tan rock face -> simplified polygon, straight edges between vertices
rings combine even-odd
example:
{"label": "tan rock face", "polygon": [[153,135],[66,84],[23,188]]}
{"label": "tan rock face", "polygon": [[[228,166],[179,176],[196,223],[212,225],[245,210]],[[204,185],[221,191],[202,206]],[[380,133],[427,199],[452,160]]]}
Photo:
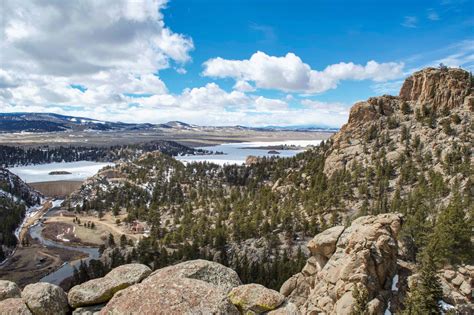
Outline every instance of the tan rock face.
{"label": "tan rock face", "polygon": [[474,306],[472,298],[472,292],[474,284],[474,266],[470,265],[463,265],[456,268],[446,268],[440,271],[440,277],[443,294],[443,300],[450,304],[454,305],[461,314],[463,309],[473,310]]}
{"label": "tan rock face", "polygon": [[235,271],[217,263],[203,260],[194,260],[157,270],[140,284],[134,285],[117,293],[108,303],[100,314],[198,314],[239,314],[238,309],[228,300],[227,295],[231,289],[242,284]]}
{"label": "tan rock face", "polygon": [[[354,304],[352,293],[355,284],[361,284],[366,288],[369,294],[369,300],[374,300],[371,305],[374,311],[382,308],[383,294],[390,291],[391,280],[396,270],[397,245],[396,238],[402,222],[402,216],[398,214],[384,214],[376,216],[367,216],[359,218],[353,221],[350,227],[346,228],[339,227],[328,232],[323,232],[321,237],[317,236],[310,242],[313,256],[328,254],[327,261],[317,273],[310,275],[303,273],[297,274],[284,283],[280,292],[288,297],[290,302],[296,304],[301,313],[312,313],[345,314],[350,313]],[[314,240],[336,239],[335,249],[332,254],[323,246],[316,246]],[[333,236],[327,238],[328,234]]]}
{"label": "tan rock face", "polygon": [[28,285],[23,289],[22,296],[23,301],[27,304],[28,308],[36,315],[65,314],[69,313],[69,308],[65,292],[58,286],[47,283],[36,283]]}
{"label": "tan rock face", "polygon": [[335,252],[336,248],[336,243],[340,236],[344,230],[344,226],[337,226],[328,229],[317,235],[307,244],[308,248],[313,255],[320,254],[328,258]]}
{"label": "tan rock face", "polygon": [[282,305],[277,309],[271,311],[266,314],[271,315],[299,315],[301,314],[298,309],[296,305],[292,303],[288,302]]}
{"label": "tan rock face", "polygon": [[2,301],[0,301],[0,314],[17,315],[29,315],[33,314],[31,312],[21,298],[9,298]]}
{"label": "tan rock face", "polygon": [[276,291],[267,288],[259,284],[248,284],[233,288],[230,292],[228,296],[231,302],[244,314],[251,313],[259,314],[273,310],[279,307],[284,302],[285,298],[283,295]]}
{"label": "tan rock face", "polygon": [[245,163],[247,165],[252,165],[258,163],[259,159],[258,157],[250,155],[250,156],[247,157]]}
{"label": "tan rock face", "polygon": [[470,82],[468,72],[461,69],[450,68],[445,70],[436,68],[427,68],[415,73],[406,79],[400,91],[400,98],[406,101],[414,101],[423,105],[423,103],[432,105],[436,108],[440,108],[446,106],[449,108],[453,108],[464,103],[464,98],[470,94]]}
{"label": "tan rock face", "polygon": [[[426,68],[407,78],[402,87],[399,96],[383,96],[370,98],[366,101],[356,103],[351,109],[348,122],[331,139],[333,143],[331,153],[327,156],[324,171],[327,176],[332,175],[336,170],[351,166],[355,162],[363,164],[370,160],[372,146],[371,141],[380,140],[380,135],[384,133],[388,134],[392,142],[392,146],[387,151],[387,159],[395,161],[403,149],[399,141],[402,127],[409,128],[411,136],[419,136],[423,142],[433,142],[441,145],[440,150],[449,149],[444,143],[448,143],[447,139],[442,139],[444,134],[441,122],[446,113],[460,116],[462,120],[453,136],[457,137],[464,127],[460,125],[470,126],[467,122],[474,109],[474,95],[470,88],[469,72],[459,69],[448,69]],[[429,109],[433,109],[436,114],[438,127],[433,129],[416,119],[416,111],[421,112],[423,104]],[[426,151],[434,149],[426,145]],[[450,144],[458,139],[449,139]],[[369,131],[373,131],[371,140]],[[457,124],[451,124],[454,129]]]}
{"label": "tan rock face", "polygon": [[10,298],[17,298],[21,297],[21,291],[17,285],[13,282],[5,280],[0,280],[0,301]]}
{"label": "tan rock face", "polygon": [[103,303],[109,301],[115,293],[139,282],[151,274],[151,270],[148,266],[140,264],[126,264],[118,267],[109,272],[105,277],[91,280],[73,287],[69,292],[68,295],[69,304],[74,308],[82,306],[93,305]]}

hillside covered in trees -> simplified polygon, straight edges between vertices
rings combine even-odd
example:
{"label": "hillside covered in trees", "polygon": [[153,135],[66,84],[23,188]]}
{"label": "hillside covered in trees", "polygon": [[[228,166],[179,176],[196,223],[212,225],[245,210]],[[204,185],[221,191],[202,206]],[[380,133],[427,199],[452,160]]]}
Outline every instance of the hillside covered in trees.
{"label": "hillside covered in trees", "polygon": [[37,164],[56,162],[93,161],[102,161],[111,162],[119,160],[126,161],[135,159],[144,153],[148,152],[159,151],[171,156],[183,155],[206,154],[210,154],[213,152],[207,152],[203,150],[191,148],[173,141],[166,141],[158,140],[139,144],[123,145],[116,145],[108,147],[93,146],[89,147],[83,146],[50,146],[46,145],[38,147],[25,148],[21,147],[13,146],[0,145],[0,166],[7,167],[22,165]]}
{"label": "hillside covered in trees", "polygon": [[5,169],[0,168],[0,262],[3,261],[7,254],[17,243],[17,239],[14,233],[24,218],[27,208],[39,204],[42,196],[26,184],[17,176]]}
{"label": "hillside covered in trees", "polygon": [[291,275],[301,270],[308,252],[304,245],[311,237],[332,226],[347,225],[360,216],[395,212],[403,214],[403,226],[400,232],[398,258],[414,266],[410,272],[420,271],[419,285],[413,287],[399,306],[410,314],[425,314],[439,311],[439,285],[436,274],[439,268],[474,263],[472,238],[474,208],[473,165],[473,122],[474,100],[471,77],[465,70],[443,68],[428,68],[415,73],[406,80],[398,96],[375,97],[354,105],[347,124],[330,139],[319,146],[289,159],[263,158],[248,166],[227,165],[223,167],[206,163],[183,164],[162,153],[147,153],[132,161],[120,164],[108,171],[91,179],[66,202],[71,210],[101,213],[127,211],[129,222],[139,219],[148,222],[152,228],[149,236],[128,252],[117,248],[106,251],[113,256],[113,266],[129,261],[139,261],[155,268],[179,261],[202,257],[228,265],[237,271],[244,282],[258,282],[277,289]]}

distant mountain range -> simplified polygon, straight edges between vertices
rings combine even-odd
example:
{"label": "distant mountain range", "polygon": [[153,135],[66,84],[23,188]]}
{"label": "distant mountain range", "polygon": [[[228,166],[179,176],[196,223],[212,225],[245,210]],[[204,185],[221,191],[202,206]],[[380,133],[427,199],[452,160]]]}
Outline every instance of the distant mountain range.
{"label": "distant mountain range", "polygon": [[0,133],[35,132],[87,131],[94,131],[145,130],[158,130],[156,129],[201,131],[223,129],[230,130],[228,129],[269,130],[316,131],[336,131],[339,129],[326,127],[310,126],[288,126],[284,127],[276,126],[257,127],[235,126],[223,126],[219,127],[209,126],[200,126],[177,121],[171,121],[163,124],[135,123],[111,122],[82,117],[69,116],[51,113],[0,113]]}

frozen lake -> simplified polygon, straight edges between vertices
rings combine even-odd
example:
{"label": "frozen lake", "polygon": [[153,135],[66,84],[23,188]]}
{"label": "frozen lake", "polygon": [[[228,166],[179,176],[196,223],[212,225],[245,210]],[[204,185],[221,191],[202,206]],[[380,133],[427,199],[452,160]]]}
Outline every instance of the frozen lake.
{"label": "frozen lake", "polygon": [[[229,164],[243,164],[248,156],[251,155],[260,157],[267,156],[292,157],[298,153],[304,151],[304,149],[298,148],[299,149],[286,150],[267,148],[263,148],[261,147],[279,146],[283,145],[290,146],[304,147],[311,146],[316,146],[320,144],[322,140],[282,140],[284,141],[261,142],[252,142],[230,143],[222,144],[215,146],[199,147],[199,149],[225,153],[222,155],[203,155],[181,156],[175,158],[183,162],[201,162],[205,161],[215,163],[220,165]],[[268,151],[279,151],[280,154],[273,154]]]}
{"label": "frozen lake", "polygon": [[[13,173],[20,177],[23,180],[28,183],[43,182],[63,180],[76,181],[81,181],[96,174],[99,170],[108,165],[115,165],[112,163],[86,161],[80,161],[76,162],[70,162],[52,163],[33,165],[13,167],[8,169]],[[72,173],[71,174],[49,175],[49,173],[55,171]]]}

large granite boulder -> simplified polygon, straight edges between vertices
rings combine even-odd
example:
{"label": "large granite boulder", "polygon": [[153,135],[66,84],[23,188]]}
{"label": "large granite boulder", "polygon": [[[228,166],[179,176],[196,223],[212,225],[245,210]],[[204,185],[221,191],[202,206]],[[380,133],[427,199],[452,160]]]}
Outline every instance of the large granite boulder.
{"label": "large granite boulder", "polygon": [[21,298],[9,298],[2,301],[0,301],[0,314],[17,315],[32,315],[31,311],[29,310],[27,306]]}
{"label": "large granite boulder", "polygon": [[307,246],[310,251],[313,255],[320,254],[328,258],[333,254],[336,249],[336,244],[340,236],[344,230],[344,226],[335,226],[324,231],[315,236],[308,244]]}
{"label": "large granite boulder", "polygon": [[21,291],[17,284],[13,282],[5,280],[0,280],[0,301],[11,298],[17,298],[21,297]]}
{"label": "large granite boulder", "polygon": [[273,310],[279,307],[285,301],[285,296],[276,291],[267,288],[259,284],[246,284],[233,288],[228,295],[230,300],[242,313],[246,314],[250,313],[259,314]]}
{"label": "large granite boulder", "polygon": [[203,260],[192,260],[158,270],[153,273],[140,284],[134,285],[115,294],[100,314],[210,314],[239,314],[238,309],[228,300],[227,295],[231,289],[242,284],[235,271],[217,263]]}
{"label": "large granite boulder", "polygon": [[[361,217],[353,221],[350,227],[334,229],[328,232],[323,232],[321,237],[316,236],[310,243],[312,255],[302,272],[292,277],[283,284],[280,292],[289,298],[289,301],[297,305],[301,313],[347,314],[351,312],[355,302],[352,294],[355,284],[364,286],[369,294],[369,302],[375,299],[385,301],[384,296],[390,293],[390,286],[397,267],[397,243],[396,238],[401,226],[402,218],[401,214],[381,214],[383,215]],[[326,241],[319,243],[318,240],[336,239],[338,240],[334,248],[332,242]],[[322,244],[329,244],[332,246],[322,246]],[[327,261],[319,259],[323,256]],[[329,252],[333,247],[334,253]],[[334,237],[341,232],[339,236]]]}
{"label": "large granite boulder", "polygon": [[21,295],[23,300],[31,311],[36,315],[48,315],[53,314],[57,315],[66,314],[69,312],[69,308],[66,294],[59,286],[48,283],[36,283],[25,286]]}
{"label": "large granite boulder", "polygon": [[148,266],[140,264],[126,264],[118,267],[109,272],[105,277],[94,279],[73,287],[69,292],[68,295],[69,304],[74,308],[103,303],[109,301],[115,293],[141,281],[149,275],[151,274],[151,270]]}

